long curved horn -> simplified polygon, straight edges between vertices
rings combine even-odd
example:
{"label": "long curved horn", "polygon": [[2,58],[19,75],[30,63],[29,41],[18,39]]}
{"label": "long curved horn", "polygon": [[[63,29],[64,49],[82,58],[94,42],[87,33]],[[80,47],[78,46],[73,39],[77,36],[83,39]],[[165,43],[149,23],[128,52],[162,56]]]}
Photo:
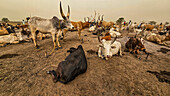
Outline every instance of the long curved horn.
{"label": "long curved horn", "polygon": [[63,19],[66,20],[66,18],[63,12],[61,4],[61,0],[60,2],[60,13]]}
{"label": "long curved horn", "polygon": [[86,23],[86,18],[84,16],[84,20]]}
{"label": "long curved horn", "polygon": [[69,20],[70,12],[70,8],[68,4],[68,10],[67,17]]}
{"label": "long curved horn", "polygon": [[99,14],[98,19],[100,22],[100,16]]}
{"label": "long curved horn", "polygon": [[89,17],[87,17],[88,21],[89,22],[90,22]]}
{"label": "long curved horn", "polygon": [[105,15],[102,15],[102,17],[101,21],[103,21],[103,16]]}
{"label": "long curved horn", "polygon": [[96,18],[96,14],[97,14],[95,10],[94,20]]}
{"label": "long curved horn", "polygon": [[117,36],[111,41],[111,45],[112,44],[116,41],[117,37]]}

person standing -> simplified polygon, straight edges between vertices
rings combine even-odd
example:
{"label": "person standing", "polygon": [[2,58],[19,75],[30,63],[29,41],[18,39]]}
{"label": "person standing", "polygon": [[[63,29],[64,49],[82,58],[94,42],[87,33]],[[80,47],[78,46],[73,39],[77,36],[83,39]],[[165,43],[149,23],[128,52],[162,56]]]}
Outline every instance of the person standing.
{"label": "person standing", "polygon": [[22,19],[22,24],[25,25],[25,21],[23,20]]}

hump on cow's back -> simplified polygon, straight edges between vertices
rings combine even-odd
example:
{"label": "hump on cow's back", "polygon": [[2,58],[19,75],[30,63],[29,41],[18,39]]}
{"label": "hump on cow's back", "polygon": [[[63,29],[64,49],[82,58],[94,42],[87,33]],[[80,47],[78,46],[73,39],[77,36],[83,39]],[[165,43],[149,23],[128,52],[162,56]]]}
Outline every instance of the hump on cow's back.
{"label": "hump on cow's back", "polygon": [[52,19],[56,20],[60,20],[55,16],[54,15]]}
{"label": "hump on cow's back", "polygon": [[58,29],[59,27],[59,19],[55,16],[53,16],[52,20],[51,18],[52,25]]}

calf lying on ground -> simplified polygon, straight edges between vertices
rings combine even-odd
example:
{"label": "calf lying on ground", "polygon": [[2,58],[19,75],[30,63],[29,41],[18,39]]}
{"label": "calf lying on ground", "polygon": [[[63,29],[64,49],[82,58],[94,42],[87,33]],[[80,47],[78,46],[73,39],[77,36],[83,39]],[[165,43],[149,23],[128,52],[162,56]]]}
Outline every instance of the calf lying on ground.
{"label": "calf lying on ground", "polygon": [[52,75],[54,83],[55,82],[60,81],[60,82],[65,84],[72,80],[77,76],[80,74],[84,73],[85,71],[86,73],[87,67],[87,63],[84,51],[81,45],[79,45],[77,49],[75,48],[69,48],[71,49],[66,52],[70,52],[70,56],[69,54],[64,61],[60,62],[56,71],[53,70],[48,72],[48,73]]}
{"label": "calf lying on ground", "polygon": [[142,43],[142,38],[139,38],[131,37],[126,43],[125,45],[129,52],[138,54],[140,49],[140,51],[142,51],[146,52],[146,50],[143,44]]}
{"label": "calf lying on ground", "polygon": [[[133,54],[134,53],[138,54],[140,50],[141,51],[146,52],[144,53],[148,55],[146,57],[145,60],[146,61],[149,55],[150,54],[152,54],[147,52],[146,51],[146,50],[143,44],[143,38],[141,38],[131,37],[126,43],[125,45],[129,52]],[[138,58],[137,54],[136,57]],[[140,56],[139,59],[141,59]]]}

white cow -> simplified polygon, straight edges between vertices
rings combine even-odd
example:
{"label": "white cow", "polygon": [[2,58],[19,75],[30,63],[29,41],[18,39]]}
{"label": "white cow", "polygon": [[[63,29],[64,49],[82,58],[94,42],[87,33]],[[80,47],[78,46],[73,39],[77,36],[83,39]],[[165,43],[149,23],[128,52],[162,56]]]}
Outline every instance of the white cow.
{"label": "white cow", "polygon": [[116,38],[113,40],[106,41],[105,39],[101,40],[100,41],[100,37],[98,35],[98,39],[101,44],[98,45],[99,49],[98,52],[98,56],[103,59],[107,60],[113,56],[114,55],[118,54],[118,52],[120,56],[122,56],[121,45],[121,43],[117,41],[116,40],[115,42]]}
{"label": "white cow", "polygon": [[122,35],[118,32],[114,31],[114,28],[111,28],[109,32],[112,38],[113,37],[122,37]]}
{"label": "white cow", "polygon": [[10,43],[13,44],[19,43],[19,41],[15,33],[10,33],[12,34],[0,36],[0,44],[2,44],[2,45]]}

